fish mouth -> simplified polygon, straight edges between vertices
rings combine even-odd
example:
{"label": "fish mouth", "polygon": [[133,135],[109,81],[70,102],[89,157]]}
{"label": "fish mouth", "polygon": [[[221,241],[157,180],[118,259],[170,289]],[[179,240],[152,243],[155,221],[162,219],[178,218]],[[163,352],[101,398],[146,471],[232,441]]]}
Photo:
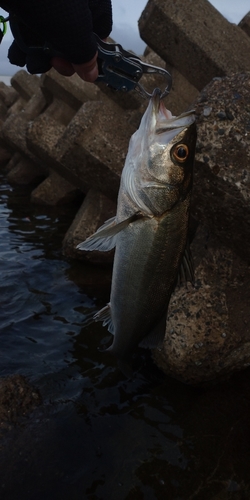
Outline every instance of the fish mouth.
{"label": "fish mouth", "polygon": [[172,118],[173,116],[171,112],[167,109],[166,108],[163,101],[161,97],[162,93],[161,89],[157,88],[155,88],[153,92],[151,97],[153,108],[153,112],[157,118],[157,114],[161,114],[163,118],[167,119],[168,120]]}
{"label": "fish mouth", "polygon": [[160,108],[164,108],[166,109],[164,105],[162,106],[161,96],[162,92],[161,92],[160,88],[155,88],[152,94],[151,100],[154,114],[157,116],[160,110]]}
{"label": "fish mouth", "polygon": [[162,92],[159,88],[155,88],[152,95],[151,100],[153,114],[155,121],[155,130],[156,134],[160,134],[168,130],[178,129],[182,129],[192,124],[195,120],[194,110],[189,110],[183,113],[177,117],[172,114],[165,106],[163,101],[161,98]]}

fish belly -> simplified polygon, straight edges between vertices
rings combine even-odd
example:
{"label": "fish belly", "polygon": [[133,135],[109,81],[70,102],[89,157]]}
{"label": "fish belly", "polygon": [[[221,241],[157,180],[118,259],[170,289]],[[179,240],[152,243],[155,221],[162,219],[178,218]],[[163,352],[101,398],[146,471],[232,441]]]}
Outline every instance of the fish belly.
{"label": "fish belly", "polygon": [[111,291],[111,311],[114,328],[114,340],[110,350],[120,358],[130,351],[146,337],[167,312],[169,302],[176,280],[181,260],[186,247],[189,212],[189,198],[178,204],[170,211],[158,217],[140,219],[132,223],[118,235],[116,244]]}

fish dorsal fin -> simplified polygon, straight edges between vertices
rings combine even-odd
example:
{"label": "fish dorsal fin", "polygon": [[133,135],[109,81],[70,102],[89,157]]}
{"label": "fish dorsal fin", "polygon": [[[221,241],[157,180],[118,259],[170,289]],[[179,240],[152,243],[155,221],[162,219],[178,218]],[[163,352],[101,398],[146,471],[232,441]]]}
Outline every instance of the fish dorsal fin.
{"label": "fish dorsal fin", "polygon": [[109,302],[107,305],[95,314],[93,318],[95,322],[96,321],[100,321],[104,322],[101,324],[108,327],[108,331],[113,335],[114,335],[114,326],[112,321],[111,312],[111,306]]}
{"label": "fish dorsal fin", "polygon": [[182,283],[190,282],[194,285],[194,268],[192,256],[190,249],[189,244],[187,244],[182,260],[180,266],[177,283],[179,285]]}
{"label": "fish dorsal fin", "polygon": [[160,320],[150,332],[140,343],[139,346],[144,348],[148,348],[152,349],[157,347],[161,347],[162,344],[165,336],[166,328],[167,311],[166,311]]}
{"label": "fish dorsal fin", "polygon": [[116,244],[116,237],[119,232],[123,230],[132,222],[133,222],[142,216],[138,214],[133,214],[132,216],[117,224],[116,221],[116,216],[106,221],[94,234],[89,237],[83,242],[77,245],[77,249],[88,251],[98,250],[99,251],[108,251],[114,248]]}

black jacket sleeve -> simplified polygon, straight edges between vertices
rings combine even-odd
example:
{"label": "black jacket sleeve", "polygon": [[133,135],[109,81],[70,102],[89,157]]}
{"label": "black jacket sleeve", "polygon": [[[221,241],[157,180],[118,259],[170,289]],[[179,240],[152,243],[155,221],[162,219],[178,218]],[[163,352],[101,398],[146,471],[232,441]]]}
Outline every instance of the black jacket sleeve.
{"label": "black jacket sleeve", "polygon": [[[96,52],[96,43],[93,35],[94,31],[101,38],[105,38],[110,34],[112,27],[112,13],[111,0],[5,0],[0,0],[0,5],[9,12],[14,14],[20,22],[21,29],[25,34],[25,38],[29,40],[42,40],[49,43],[56,51],[61,53],[68,60],[72,63],[79,64],[89,61],[93,58]],[[18,49],[14,42],[14,56],[20,57],[22,64],[25,57],[18,53]],[[10,49],[9,59],[11,56],[11,51]],[[18,63],[13,61],[14,65]]]}

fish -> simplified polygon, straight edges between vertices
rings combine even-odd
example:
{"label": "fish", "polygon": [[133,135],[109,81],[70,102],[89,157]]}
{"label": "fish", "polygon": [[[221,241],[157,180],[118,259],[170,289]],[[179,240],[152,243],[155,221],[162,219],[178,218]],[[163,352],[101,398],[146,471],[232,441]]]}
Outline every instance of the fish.
{"label": "fish", "polygon": [[105,251],[115,248],[111,288],[110,302],[93,316],[95,321],[101,321],[113,335],[112,344],[106,349],[122,361],[127,360],[138,346],[151,349],[161,347],[165,336],[168,307],[171,295],[180,276],[184,279],[193,281],[193,267],[188,242],[188,232],[196,139],[196,127],[194,111],[188,111],[175,118],[160,99],[161,90],[155,89],[137,131],[132,135],[121,177],[120,187],[118,195],[116,216],[104,223],[94,234],[78,245],[79,249],[86,251],[98,250]]}

